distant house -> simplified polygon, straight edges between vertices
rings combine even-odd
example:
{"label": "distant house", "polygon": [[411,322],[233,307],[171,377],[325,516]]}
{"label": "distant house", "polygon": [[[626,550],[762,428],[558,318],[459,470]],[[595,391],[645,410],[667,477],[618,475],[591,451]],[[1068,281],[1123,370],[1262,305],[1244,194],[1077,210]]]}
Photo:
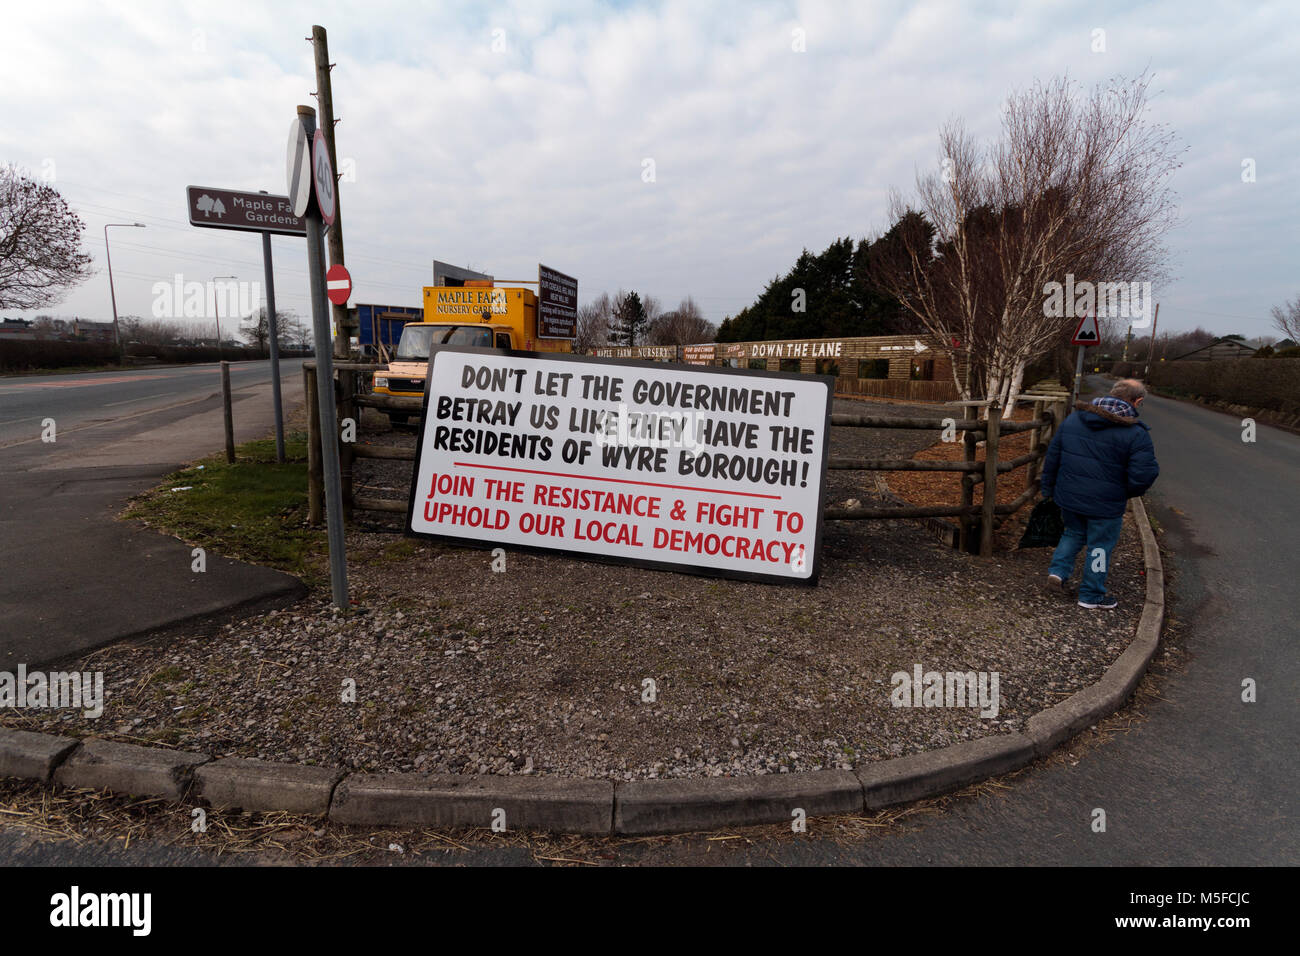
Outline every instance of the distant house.
{"label": "distant house", "polygon": [[7,341],[20,340],[30,340],[35,339],[34,323],[29,320],[4,318],[0,325],[0,337]]}
{"label": "distant house", "polygon": [[113,322],[96,322],[78,318],[73,320],[73,336],[86,341],[111,344],[116,341]]}
{"label": "distant house", "polygon": [[1233,339],[1224,338],[1170,359],[1170,361],[1211,361],[1248,358],[1254,355],[1257,350],[1243,342]]}

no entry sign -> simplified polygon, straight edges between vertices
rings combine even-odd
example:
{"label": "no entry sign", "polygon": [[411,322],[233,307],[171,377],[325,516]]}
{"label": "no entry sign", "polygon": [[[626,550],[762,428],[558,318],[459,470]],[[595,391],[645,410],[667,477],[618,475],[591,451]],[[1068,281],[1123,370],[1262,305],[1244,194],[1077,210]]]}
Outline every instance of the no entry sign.
{"label": "no entry sign", "polygon": [[831,397],[829,377],[663,365],[550,354],[444,348],[433,353],[405,531],[412,536],[444,538],[487,547],[505,545],[671,570],[764,581],[814,583],[817,577]]}
{"label": "no entry sign", "polygon": [[331,302],[337,305],[344,305],[348,300],[352,291],[352,281],[348,270],[341,264],[335,264],[326,272],[326,286],[327,296]]}

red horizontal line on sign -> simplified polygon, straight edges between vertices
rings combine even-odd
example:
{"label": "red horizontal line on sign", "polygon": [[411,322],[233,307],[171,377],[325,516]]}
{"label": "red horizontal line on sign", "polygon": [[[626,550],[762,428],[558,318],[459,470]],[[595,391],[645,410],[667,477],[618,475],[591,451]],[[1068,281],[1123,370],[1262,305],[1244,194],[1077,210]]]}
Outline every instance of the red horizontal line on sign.
{"label": "red horizontal line on sign", "polygon": [[575,479],[630,484],[679,490],[686,490],[710,494],[723,494],[781,501],[781,496],[716,489],[707,489],[687,486],[639,481],[635,480],[581,475],[463,462],[454,462],[454,467],[467,467]]}

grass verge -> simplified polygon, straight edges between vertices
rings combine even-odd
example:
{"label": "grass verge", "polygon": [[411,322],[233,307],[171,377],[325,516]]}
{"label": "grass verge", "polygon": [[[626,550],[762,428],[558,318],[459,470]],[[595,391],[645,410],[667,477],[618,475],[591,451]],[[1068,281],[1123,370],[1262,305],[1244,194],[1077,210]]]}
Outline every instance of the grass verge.
{"label": "grass verge", "polygon": [[143,521],[149,527],[228,557],[272,567],[296,575],[312,588],[328,581],[328,558],[324,532],[307,527],[307,472],[305,431],[286,434],[286,463],[276,464],[273,439],[256,440],[236,447],[236,462],[227,464],[224,454],[211,456],[165,477],[162,485],[134,499],[123,516]]}

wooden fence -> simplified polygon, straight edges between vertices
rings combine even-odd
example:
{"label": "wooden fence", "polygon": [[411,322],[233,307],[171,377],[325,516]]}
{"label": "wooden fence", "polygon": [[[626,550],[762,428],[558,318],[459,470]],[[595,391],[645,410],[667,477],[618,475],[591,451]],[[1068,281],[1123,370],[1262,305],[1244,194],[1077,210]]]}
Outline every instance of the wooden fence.
{"label": "wooden fence", "polygon": [[[958,518],[958,548],[991,557],[996,518],[1016,513],[1038,493],[1039,466],[1053,433],[1065,414],[1068,396],[1053,385],[1029,390],[1021,398],[1032,402],[1033,414],[1027,421],[1003,421],[1003,413],[996,401],[949,402],[962,408],[962,417],[917,418],[833,413],[831,427],[884,428],[961,431],[964,450],[963,461],[829,457],[828,469],[867,471],[932,471],[961,473],[960,503],[953,506],[828,507],[823,514],[827,520],[866,520]],[[334,362],[339,423],[351,417],[360,431],[360,409],[369,407],[387,411],[421,412],[423,404],[420,399],[368,394],[362,378],[387,366],[361,363]],[[396,446],[339,442],[344,519],[350,521],[355,510],[406,514],[407,500],[373,498],[354,494],[352,472],[355,458],[415,461],[415,449]],[[324,493],[320,427],[314,362],[306,362],[303,369],[308,413],[308,521],[315,525],[324,521]],[[998,450],[1002,434],[1030,432],[1030,451],[1010,460],[999,460]],[[1023,490],[1011,503],[997,504],[998,477],[1025,467]],[[985,444],[985,460],[977,461],[977,445]],[[975,486],[982,485],[981,501],[975,502]],[[977,409],[986,408],[986,418],[977,418]]]}

